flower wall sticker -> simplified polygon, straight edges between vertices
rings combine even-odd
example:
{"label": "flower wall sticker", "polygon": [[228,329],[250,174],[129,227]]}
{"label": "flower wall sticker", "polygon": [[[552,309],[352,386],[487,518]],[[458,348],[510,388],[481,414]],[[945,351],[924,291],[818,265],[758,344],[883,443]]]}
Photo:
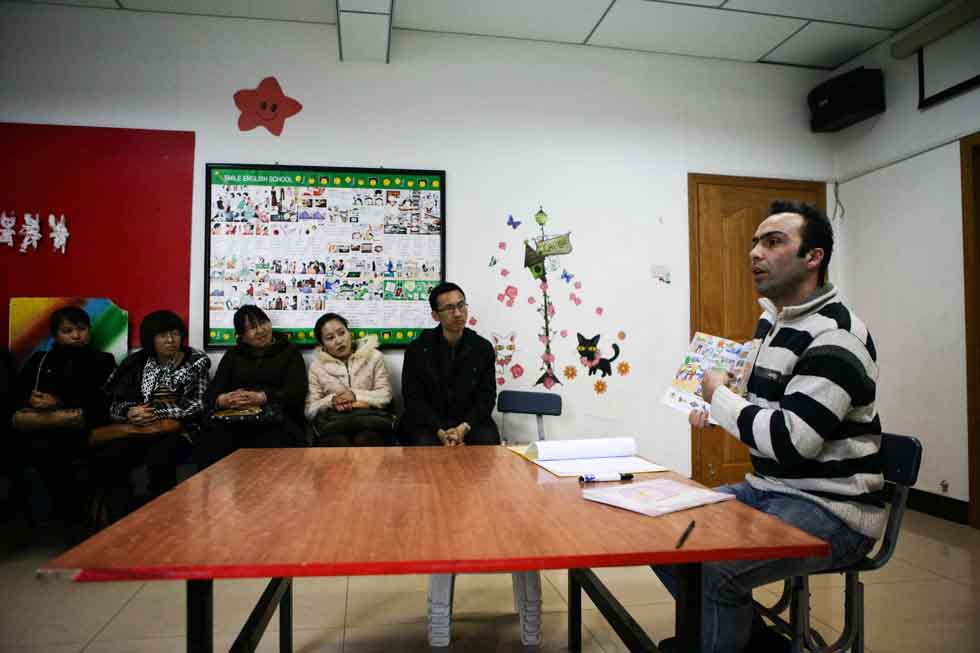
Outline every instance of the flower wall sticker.
{"label": "flower wall sticker", "polygon": [[241,112],[238,121],[238,128],[242,131],[248,131],[263,125],[272,135],[279,136],[283,130],[285,120],[300,112],[303,104],[292,98],[285,95],[275,77],[265,77],[256,89],[243,89],[236,92],[233,97],[236,106]]}
{"label": "flower wall sticker", "polygon": [[[596,316],[606,322],[610,314],[603,302],[586,295],[584,287],[592,288],[573,261],[572,231],[554,229],[554,222],[542,207],[529,218],[520,220],[506,213],[499,230],[513,239],[492,241],[488,268],[504,289],[497,294],[498,303],[513,311],[507,325],[522,318],[525,306],[539,315],[539,325],[536,335],[541,350],[532,354],[521,364],[514,360],[503,363],[498,361],[496,379],[498,386],[528,376],[527,384],[555,391],[579,379],[586,379],[597,397],[606,395],[613,385],[632,374],[631,364],[622,358],[620,344],[627,338],[624,331],[615,328],[604,339],[612,355],[606,358],[598,348],[601,331],[593,326]],[[556,343],[572,338],[576,331],[565,326],[569,319],[586,321],[595,335],[583,342],[584,336],[578,335],[578,350],[568,346],[556,347]],[[527,276],[517,274],[519,267],[526,269]],[[522,265],[514,259],[523,255]],[[570,354],[576,364],[568,364]],[[597,373],[601,378],[591,380]]]}

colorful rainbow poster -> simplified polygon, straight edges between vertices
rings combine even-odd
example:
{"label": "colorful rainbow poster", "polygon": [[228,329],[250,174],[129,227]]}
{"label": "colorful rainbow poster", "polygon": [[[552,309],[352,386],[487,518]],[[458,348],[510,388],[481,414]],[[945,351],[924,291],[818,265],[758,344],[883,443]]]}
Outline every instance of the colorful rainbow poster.
{"label": "colorful rainbow poster", "polygon": [[117,362],[121,362],[128,352],[128,312],[121,309],[110,300],[104,298],[57,297],[33,298],[14,298],[10,299],[9,326],[9,348],[18,361],[24,361],[35,351],[51,348],[52,342],[49,327],[50,316],[55,310],[67,306],[78,306],[87,312],[91,319],[91,343],[97,349],[113,354]]}

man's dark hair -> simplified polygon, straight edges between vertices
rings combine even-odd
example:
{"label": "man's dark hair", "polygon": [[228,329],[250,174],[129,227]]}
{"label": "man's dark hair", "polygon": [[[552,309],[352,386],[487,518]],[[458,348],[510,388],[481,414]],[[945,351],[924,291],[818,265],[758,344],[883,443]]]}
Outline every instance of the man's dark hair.
{"label": "man's dark hair", "polygon": [[433,311],[437,311],[439,307],[437,302],[440,295],[448,293],[448,292],[457,291],[461,293],[465,300],[465,292],[457,284],[450,282],[442,282],[432,289],[429,294],[429,300],[430,306]]}
{"label": "man's dark hair", "polygon": [[180,332],[182,345],[187,336],[187,327],[181,318],[173,312],[168,310],[159,310],[147,314],[143,319],[140,325],[140,342],[142,349],[156,359],[156,352],[153,341],[158,334],[176,330]]}
{"label": "man's dark hair", "polygon": [[323,315],[318,319],[315,325],[315,336],[317,340],[321,345],[323,344],[322,337],[322,330],[324,325],[331,320],[339,321],[345,328],[349,330],[348,320],[338,314],[330,312]]}
{"label": "man's dark hair", "polygon": [[49,318],[49,328],[52,338],[56,336],[61,323],[66,321],[76,325],[83,326],[90,328],[91,324],[90,316],[82,308],[75,306],[65,306],[54,311]]}
{"label": "man's dark hair", "polygon": [[271,321],[268,315],[262,309],[255,305],[251,304],[245,304],[236,311],[233,317],[233,324],[236,335],[240,337],[250,325],[256,325]]}
{"label": "man's dark hair", "polygon": [[814,248],[821,248],[824,252],[818,275],[818,287],[824,285],[833,250],[834,240],[832,225],[825,213],[814,205],[794,200],[779,200],[772,202],[768,214],[791,213],[800,215],[804,221],[801,227],[801,244],[797,254],[801,258]]}

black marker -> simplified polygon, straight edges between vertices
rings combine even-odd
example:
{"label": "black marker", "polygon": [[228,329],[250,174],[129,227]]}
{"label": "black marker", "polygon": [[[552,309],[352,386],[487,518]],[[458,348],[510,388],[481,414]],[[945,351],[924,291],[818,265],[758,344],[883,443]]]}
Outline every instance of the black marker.
{"label": "black marker", "polygon": [[686,528],[680,537],[674,549],[680,549],[686,541],[696,524],[696,523],[693,519]]}
{"label": "black marker", "polygon": [[579,477],[579,483],[586,483],[612,481],[625,481],[633,479],[633,474],[629,473],[597,473],[593,474],[586,474]]}

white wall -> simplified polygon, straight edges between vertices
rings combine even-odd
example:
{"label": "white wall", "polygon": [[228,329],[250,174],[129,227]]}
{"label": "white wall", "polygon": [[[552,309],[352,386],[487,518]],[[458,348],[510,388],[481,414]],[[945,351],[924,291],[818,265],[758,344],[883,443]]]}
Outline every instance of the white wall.
{"label": "white wall", "polygon": [[844,275],[848,280],[848,296],[857,313],[868,323],[878,350],[880,369],[878,406],[885,431],[916,435],[922,440],[925,453],[917,487],[925,491],[940,492],[939,482],[947,479],[951,498],[969,499],[967,439],[963,246],[958,144],[954,143],[864,176],[840,187],[841,200],[847,208],[843,227],[850,254],[844,261]]}
{"label": "white wall", "polygon": [[[819,77],[805,70],[527,42],[394,31],[391,65],[338,63],[335,29],[326,26],[163,15],[6,3],[0,6],[0,120],[195,131],[197,135],[192,248],[191,333],[200,344],[203,273],[203,175],[205,162],[377,165],[447,169],[448,277],[466,287],[481,334],[516,329],[526,375],[514,388],[525,390],[536,375],[538,316],[523,298],[532,285],[513,248],[507,254],[523,299],[512,309],[502,309],[495,297],[505,284],[486,265],[499,240],[514,240],[503,222],[509,213],[528,222],[540,203],[551,216],[555,230],[572,230],[575,252],[564,261],[583,283],[583,306],[573,309],[563,295],[555,327],[571,333],[556,345],[557,367],[576,363],[574,333],[601,334],[605,346],[619,329],[627,334],[621,359],[632,364],[630,376],[610,378],[610,392],[597,398],[588,380],[580,378],[563,388],[566,414],[548,427],[552,436],[628,433],[640,438],[642,453],[685,472],[690,468],[689,430],[684,416],[660,405],[660,397],[687,344],[689,325],[687,172],[827,180],[833,159],[827,138],[809,133],[804,97]],[[261,130],[239,133],[232,93],[275,74],[286,92],[303,102],[303,112],[288,121],[280,139]],[[663,287],[649,277],[651,262],[670,266],[674,283]],[[400,370],[400,353],[387,356],[393,374]],[[599,304],[606,310],[603,319],[593,313]]]}
{"label": "white wall", "polygon": [[[924,111],[919,112],[916,57],[901,61],[890,58],[887,42],[846,66],[847,70],[860,65],[884,68],[887,112],[834,135],[835,176],[843,181],[839,196],[847,212],[838,234],[844,246],[843,284],[849,301],[870,327],[878,348],[880,368],[879,409],[885,430],[918,435],[925,445],[918,489],[940,493],[939,482],[947,479],[950,497],[969,501],[967,432],[961,183],[958,138],[980,130],[980,88]],[[950,59],[932,58],[930,67],[955,66],[959,58],[975,62],[980,55],[980,42],[953,48],[932,48]]]}

